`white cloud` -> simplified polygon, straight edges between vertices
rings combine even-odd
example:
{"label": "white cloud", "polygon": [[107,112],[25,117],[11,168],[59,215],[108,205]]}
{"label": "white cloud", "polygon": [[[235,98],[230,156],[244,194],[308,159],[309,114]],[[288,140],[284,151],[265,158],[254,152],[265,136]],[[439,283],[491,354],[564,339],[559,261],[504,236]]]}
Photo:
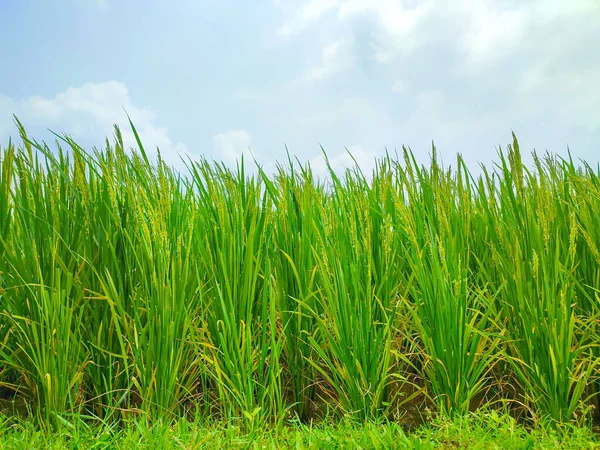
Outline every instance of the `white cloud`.
{"label": "white cloud", "polygon": [[36,95],[29,98],[23,101],[22,104],[23,109],[29,113],[33,117],[52,120],[59,118],[62,113],[61,108],[56,102]]}
{"label": "white cloud", "polygon": [[226,132],[217,134],[213,138],[213,147],[215,155],[218,160],[222,159],[225,162],[232,165],[239,161],[242,156],[244,157],[245,164],[252,161],[252,156],[257,157],[256,153],[251,150],[252,137],[251,134],[244,130],[230,130]]}
{"label": "white cloud", "polygon": [[15,131],[12,121],[13,113],[26,125],[49,128],[58,133],[64,132],[76,139],[83,138],[101,145],[106,137],[113,135],[113,125],[116,124],[120,127],[126,147],[137,147],[136,141],[127,119],[125,109],[130,116],[139,134],[146,151],[150,156],[156,156],[156,146],[160,149],[161,155],[166,162],[180,168],[184,167],[178,155],[191,155],[184,143],[173,141],[165,127],[157,125],[155,111],[136,106],[132,103],[129,92],[124,83],[113,81],[99,83],[87,83],[78,87],[71,87],[51,98],[36,95],[18,101],[5,96],[0,96],[0,138],[5,137],[11,131]]}
{"label": "white cloud", "polygon": [[512,9],[504,9],[487,2],[464,1],[462,13],[462,20],[467,26],[461,40],[463,46],[466,52],[466,63],[468,67],[475,70],[482,66],[487,66],[494,64],[511,55],[520,44],[525,37],[529,19],[526,7],[522,6]]}
{"label": "white cloud", "polygon": [[424,0],[417,2],[408,2],[400,0],[345,0],[340,4],[337,17],[339,22],[349,22],[369,17],[375,25],[373,36],[374,56],[380,63],[390,63],[399,58],[406,58],[427,44],[438,43],[450,39],[463,46],[467,61],[473,64],[501,58],[507,56],[512,48],[522,38],[527,20],[527,8],[523,6],[516,8],[506,8],[506,3],[500,3],[494,0]]}
{"label": "white cloud", "polygon": [[[549,37],[566,28],[577,34],[576,20],[593,21],[600,27],[600,4],[595,0],[578,0],[570,3],[559,0],[533,0],[526,2],[518,2],[490,0],[422,0],[418,1],[396,0],[310,0],[303,3],[285,24],[289,34],[303,30],[300,24],[325,20],[325,12],[332,10],[336,11],[336,20],[327,24],[326,29],[337,32],[339,37],[347,37],[348,32],[352,33],[352,22],[368,20],[374,25],[371,36],[375,59],[381,63],[390,63],[399,58],[406,58],[427,44],[453,44],[463,49],[463,60],[458,62],[472,70],[495,64],[512,56],[522,47],[528,48],[539,44],[542,48]],[[544,32],[531,34],[542,27]]]}
{"label": "white cloud", "polygon": [[382,63],[388,62],[398,56],[405,56],[411,53],[430,38],[431,31],[423,34],[422,30],[426,24],[426,20],[433,11],[436,6],[431,0],[422,1],[413,6],[406,6],[404,1],[390,0],[346,0],[340,6],[338,12],[338,21],[347,22],[367,16],[373,18],[377,26],[374,35],[375,58]]}
{"label": "white cloud", "polygon": [[293,18],[279,27],[278,34],[283,37],[287,37],[304,29],[307,25],[320,19],[329,11],[337,7],[340,0],[307,0],[296,12]]}
{"label": "white cloud", "polygon": [[312,21],[320,19],[326,12],[338,5],[339,0],[310,0],[302,6],[299,12],[299,18],[304,21]]}
{"label": "white cloud", "polygon": [[344,39],[339,39],[323,47],[321,62],[317,65],[310,68],[306,73],[305,78],[309,80],[323,80],[329,78],[346,69],[352,66],[353,59],[350,42]]}
{"label": "white cloud", "polygon": [[407,88],[406,84],[407,83],[401,80],[398,80],[393,83],[392,87],[392,91],[398,94],[401,94],[405,92]]}
{"label": "white cloud", "polygon": [[578,71],[556,70],[548,63],[539,63],[523,71],[520,75],[515,88],[517,95],[530,100],[522,105],[522,113],[531,116],[542,112],[550,101],[562,105],[553,112],[564,123],[569,123],[576,116],[578,126],[589,129],[600,128],[600,121],[597,114],[597,110],[600,103],[600,90],[595,88],[597,82],[600,78],[600,66],[583,69]]}
{"label": "white cloud", "polygon": [[[600,102],[600,91],[596,87],[600,74],[600,63],[593,43],[600,40],[600,2],[593,0],[566,2],[562,0],[397,0],[341,0],[329,4],[328,14],[312,15],[311,39],[334,43],[322,49],[321,64],[310,63],[303,73],[312,79],[339,78],[340,82],[327,84],[327,91],[301,92],[307,97],[305,111],[298,111],[293,125],[312,140],[331,130],[354,142],[376,142],[393,147],[398,139],[426,144],[433,139],[452,155],[457,150],[474,159],[495,158],[494,147],[510,140],[510,131],[514,130],[524,143],[538,148],[561,151],[569,145],[584,144],[583,152],[592,152],[589,142],[600,133],[597,106]],[[368,108],[350,114],[347,109],[347,100],[354,97],[369,98]],[[310,3],[304,2],[285,20],[302,22],[303,10]],[[402,97],[379,95],[381,84]],[[330,138],[329,143],[344,143]],[[309,37],[307,30],[301,39]],[[281,122],[291,122],[282,116]]]}

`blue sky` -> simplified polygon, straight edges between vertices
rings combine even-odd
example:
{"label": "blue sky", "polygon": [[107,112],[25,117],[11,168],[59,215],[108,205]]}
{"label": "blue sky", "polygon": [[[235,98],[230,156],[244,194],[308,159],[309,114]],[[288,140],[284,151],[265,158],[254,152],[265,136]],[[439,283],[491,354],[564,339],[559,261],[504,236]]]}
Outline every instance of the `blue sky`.
{"label": "blue sky", "polygon": [[[16,133],[11,114],[16,114],[34,137],[49,138],[46,128],[70,134],[86,146],[100,145],[116,123],[126,127],[125,108],[131,115],[147,148],[158,146],[169,163],[178,164],[178,154],[214,158],[231,164],[249,149],[266,166],[285,159],[285,144],[292,154],[321,170],[320,145],[324,147],[336,168],[350,164],[345,148],[351,151],[365,170],[371,169],[373,157],[408,145],[423,162],[427,160],[433,140],[447,165],[459,151],[471,165],[493,160],[499,145],[506,146],[514,130],[524,150],[553,151],[564,155],[568,145],[573,155],[595,164],[600,160],[600,3],[596,0],[354,0],[176,1],[56,0],[20,2],[8,0],[0,3],[0,56],[4,65],[0,73],[0,141],[5,142]],[[131,132],[125,138],[133,145]]]}

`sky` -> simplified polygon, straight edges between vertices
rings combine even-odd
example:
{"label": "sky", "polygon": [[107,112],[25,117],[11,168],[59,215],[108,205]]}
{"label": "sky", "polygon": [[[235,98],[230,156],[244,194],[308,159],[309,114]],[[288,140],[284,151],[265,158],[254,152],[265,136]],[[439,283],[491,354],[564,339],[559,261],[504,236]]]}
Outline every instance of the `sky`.
{"label": "sky", "polygon": [[254,157],[267,168],[286,160],[286,150],[303,162],[310,162],[317,172],[324,170],[322,147],[336,170],[351,165],[350,152],[364,171],[372,170],[374,158],[409,146],[419,160],[427,163],[433,143],[446,166],[452,165],[460,152],[471,167],[497,160],[498,147],[506,148],[514,131],[525,154],[551,152],[583,159],[596,166],[600,161],[600,0],[259,0],[249,1],[207,0],[46,0],[32,1],[0,0],[0,146],[17,137],[13,114],[23,122],[30,136],[53,143],[50,131],[69,134],[84,147],[101,146],[113,133],[113,124],[120,125],[128,145],[135,145],[125,111],[130,115],[149,153],[157,147],[167,162],[182,168],[181,157],[205,157],[234,165],[239,156]]}

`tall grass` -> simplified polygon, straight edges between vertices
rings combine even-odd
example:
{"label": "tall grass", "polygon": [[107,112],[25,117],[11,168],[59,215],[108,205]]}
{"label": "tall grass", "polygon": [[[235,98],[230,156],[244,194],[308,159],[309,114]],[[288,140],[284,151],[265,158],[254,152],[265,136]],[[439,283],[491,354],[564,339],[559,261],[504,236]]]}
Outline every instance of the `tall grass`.
{"label": "tall grass", "polygon": [[202,294],[204,322],[200,326],[206,326],[206,339],[197,341],[203,348],[203,361],[215,382],[222,411],[229,419],[240,418],[253,425],[261,424],[267,417],[280,417],[283,412],[281,366],[282,339],[278,331],[280,325],[276,313],[276,297],[274,293],[272,269],[272,228],[268,225],[271,214],[271,200],[261,187],[260,180],[245,178],[243,163],[236,174],[222,165],[213,167],[205,163],[192,165],[193,186],[198,193],[198,213],[201,218],[194,230],[196,241],[189,243],[199,251],[196,270],[197,282]]}
{"label": "tall grass", "polygon": [[278,299],[278,309],[285,338],[283,343],[284,359],[289,377],[289,396],[292,410],[302,420],[308,419],[315,400],[316,368],[309,363],[313,360],[315,350],[309,339],[316,339],[317,319],[315,312],[320,311],[316,299],[317,282],[316,277],[317,269],[313,245],[317,234],[317,227],[322,219],[322,186],[314,183],[314,179],[310,169],[301,168],[299,172],[290,160],[290,169],[289,173],[279,166],[277,177],[272,181],[268,175],[261,171],[261,177],[265,184],[265,188],[273,200],[277,215],[273,227],[273,240],[275,251],[276,291]]}
{"label": "tall grass", "polygon": [[343,181],[330,169],[334,190],[328,201],[328,214],[324,211],[327,219],[317,225],[317,236],[314,250],[321,287],[318,295],[321,314],[311,313],[316,319],[321,338],[319,342],[311,335],[310,341],[318,356],[310,361],[330,386],[345,412],[363,418],[373,418],[381,414],[382,407],[389,402],[390,369],[393,365],[392,355],[393,327],[396,309],[395,304],[397,289],[395,238],[388,215],[382,208],[377,193],[372,191],[361,173],[348,174]]}
{"label": "tall grass", "polygon": [[405,219],[405,233],[409,237],[403,249],[410,265],[410,274],[414,278],[408,308],[418,339],[417,347],[421,349],[423,369],[431,393],[442,411],[451,414],[468,412],[472,401],[485,389],[490,380],[489,375],[497,357],[498,343],[490,327],[495,318],[495,309],[492,300],[493,294],[474,277],[472,260],[475,235],[472,228],[474,211],[468,174],[460,157],[458,161],[459,170],[454,179],[451,172],[445,172],[439,167],[434,153],[430,170],[423,169],[413,172],[407,187],[410,197],[410,209]]}
{"label": "tall grass", "polygon": [[598,398],[600,238],[596,221],[600,207],[600,172],[585,163],[535,155],[532,168],[524,167],[516,137],[494,166],[471,172],[459,156],[455,168],[443,168],[434,152],[429,166],[420,166],[409,149],[400,157],[384,156],[369,175],[356,166],[340,174],[330,169],[326,180],[318,180],[310,168],[289,160],[274,173],[249,174],[243,161],[235,168],[207,161],[189,162],[187,173],[177,173],[158,158],[150,161],[139,138],[136,151],[126,150],[119,129],[103,149],[87,152],[66,136],[58,136],[56,150],[30,139],[17,121],[22,143],[0,149],[0,385],[23,398],[42,423],[50,425],[71,412],[116,421],[138,414],[151,420],[191,413],[233,421],[250,430],[295,416],[306,422],[332,413],[366,420],[400,416],[415,386],[440,414],[463,415],[472,409],[499,399],[530,419],[563,422],[585,417]]}

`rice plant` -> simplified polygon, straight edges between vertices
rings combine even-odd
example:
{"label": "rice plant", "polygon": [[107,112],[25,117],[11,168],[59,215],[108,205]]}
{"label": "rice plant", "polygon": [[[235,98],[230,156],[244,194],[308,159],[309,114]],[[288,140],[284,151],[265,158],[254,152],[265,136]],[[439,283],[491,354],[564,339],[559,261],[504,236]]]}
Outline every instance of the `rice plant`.
{"label": "rice plant", "polygon": [[316,339],[316,329],[317,321],[313,313],[319,310],[316,300],[317,268],[313,247],[321,217],[322,208],[318,202],[323,198],[321,194],[322,186],[314,184],[313,176],[309,169],[302,169],[299,174],[290,160],[290,170],[288,174],[281,166],[274,182],[262,171],[261,174],[267,191],[273,200],[277,213],[277,218],[274,224],[274,244],[277,251],[276,260],[276,289],[279,299],[278,309],[280,313],[285,340],[283,346],[285,364],[290,380],[290,395],[292,402],[292,408],[301,420],[307,420],[315,400],[316,369],[310,363],[314,356],[314,350],[308,338]]}
{"label": "rice plant", "polygon": [[276,314],[276,299],[274,293],[271,260],[273,252],[270,219],[270,198],[261,188],[258,179],[246,180],[243,163],[235,173],[223,166],[212,167],[205,163],[192,165],[193,182],[198,194],[198,209],[202,219],[194,230],[200,257],[196,266],[197,284],[201,290],[208,340],[198,342],[204,355],[203,360],[217,385],[222,413],[231,419],[241,419],[253,427],[270,418],[279,418],[283,412],[281,366],[282,339],[278,332],[280,324]]}
{"label": "rice plant", "polygon": [[330,167],[326,178],[318,179],[310,167],[290,158],[271,175],[259,167],[256,174],[249,173],[243,160],[234,169],[218,162],[190,161],[182,173],[167,166],[159,155],[150,159],[132,123],[137,148],[127,150],[118,127],[102,149],[85,150],[68,136],[58,136],[54,148],[30,138],[17,120],[20,138],[0,150],[0,396],[18,396],[43,425],[56,425],[69,414],[79,413],[88,419],[126,423],[132,415],[152,423],[192,413],[237,424],[250,431],[283,423],[293,416],[304,422],[345,416],[366,421],[402,417],[412,384],[426,394],[424,405],[442,415],[463,416],[475,408],[506,404],[532,421],[566,422],[588,418],[599,394],[600,235],[596,221],[600,207],[600,170],[551,155],[534,156],[532,167],[524,167],[516,138],[492,167],[469,168],[459,156],[454,167],[443,168],[434,149],[429,165],[420,165],[411,150],[380,158],[369,175],[356,165],[340,172]]}

